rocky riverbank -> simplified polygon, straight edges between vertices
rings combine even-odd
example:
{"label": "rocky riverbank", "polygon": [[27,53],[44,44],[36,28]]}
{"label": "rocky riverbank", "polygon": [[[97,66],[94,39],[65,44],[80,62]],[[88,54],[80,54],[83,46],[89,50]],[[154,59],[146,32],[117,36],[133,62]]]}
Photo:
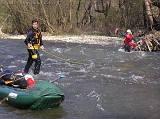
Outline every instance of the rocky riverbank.
{"label": "rocky riverbank", "polygon": [[[91,44],[106,45],[121,44],[123,39],[122,38],[114,37],[103,36],[89,35],[58,35],[54,36],[48,35],[43,35],[43,40],[49,41],[62,42],[76,43],[83,44]],[[26,35],[10,35],[2,33],[1,32],[0,38],[7,39],[25,39],[26,37]]]}

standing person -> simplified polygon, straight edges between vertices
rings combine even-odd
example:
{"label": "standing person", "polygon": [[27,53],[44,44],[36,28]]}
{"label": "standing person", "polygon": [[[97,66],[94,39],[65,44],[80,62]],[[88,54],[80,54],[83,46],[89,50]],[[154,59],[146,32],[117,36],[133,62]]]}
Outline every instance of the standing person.
{"label": "standing person", "polygon": [[133,38],[132,33],[130,29],[128,29],[127,32],[126,36],[125,34],[124,47],[125,51],[130,52],[131,48],[135,49],[134,48],[138,45],[137,44],[132,42]]}
{"label": "standing person", "polygon": [[35,62],[34,69],[34,74],[36,74],[34,75],[39,74],[40,70],[41,62],[40,56],[38,50],[39,50],[39,46],[43,51],[44,47],[43,45],[41,32],[38,28],[38,22],[37,20],[33,20],[32,23],[32,27],[33,28],[29,29],[27,36],[27,37],[24,42],[27,46],[29,55],[27,63],[25,66],[24,73],[28,73],[28,72],[30,68],[33,63],[34,62]]}

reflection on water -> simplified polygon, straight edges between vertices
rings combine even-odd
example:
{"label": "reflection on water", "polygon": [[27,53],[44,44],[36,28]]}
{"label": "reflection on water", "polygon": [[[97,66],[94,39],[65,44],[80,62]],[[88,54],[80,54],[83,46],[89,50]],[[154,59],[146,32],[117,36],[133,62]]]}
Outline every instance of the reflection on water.
{"label": "reflection on water", "polygon": [[[64,91],[66,97],[65,100],[59,108],[55,109],[46,110],[40,111],[24,110],[20,110],[3,103],[0,108],[0,118],[15,119],[75,119],[145,119],[160,119],[160,74],[160,53],[158,52],[151,53],[147,52],[135,52],[127,53],[119,50],[120,46],[108,46],[88,45],[84,45],[64,43],[55,43],[50,41],[45,43],[46,50],[51,53],[55,54],[61,57],[75,61],[79,61],[89,63],[89,65],[83,65],[71,64],[52,57],[42,52],[41,53],[42,65],[40,74],[36,76],[34,74],[34,78],[38,80],[46,80],[51,81],[58,77],[59,74],[63,74],[67,77],[54,82]],[[0,50],[1,56],[0,58],[1,62],[1,66],[3,63],[3,68],[16,70],[23,71],[26,61],[28,55],[24,45],[23,40],[0,40]],[[33,74],[32,72],[33,66],[30,73]]]}

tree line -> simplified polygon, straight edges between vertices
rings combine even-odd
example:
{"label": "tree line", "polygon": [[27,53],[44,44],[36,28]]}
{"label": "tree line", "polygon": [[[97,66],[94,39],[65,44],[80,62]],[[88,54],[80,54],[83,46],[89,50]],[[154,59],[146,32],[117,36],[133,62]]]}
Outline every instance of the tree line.
{"label": "tree line", "polygon": [[[31,21],[34,19],[39,19],[40,27],[43,32],[56,33],[54,34],[69,33],[84,33],[91,34],[89,33],[103,34],[112,35],[115,28],[119,28],[123,30],[130,29],[137,31],[138,29],[142,29],[145,31],[160,30],[160,0],[26,0],[1,0],[1,3],[6,10],[8,15],[12,16],[6,21],[5,27],[8,23],[12,26],[11,31],[16,31],[21,34],[26,33],[28,28],[31,27]],[[4,27],[4,31],[9,32],[7,28]]]}

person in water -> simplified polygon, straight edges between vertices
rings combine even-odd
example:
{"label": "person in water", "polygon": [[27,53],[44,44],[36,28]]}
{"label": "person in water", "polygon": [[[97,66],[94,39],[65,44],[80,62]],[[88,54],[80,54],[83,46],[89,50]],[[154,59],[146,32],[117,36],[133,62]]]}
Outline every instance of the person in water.
{"label": "person in water", "polygon": [[26,64],[24,69],[24,73],[28,73],[30,68],[33,63],[34,62],[35,62],[34,71],[35,76],[37,73],[38,75],[40,71],[41,61],[40,56],[38,50],[39,50],[39,46],[43,51],[44,48],[42,40],[42,36],[41,32],[38,28],[38,22],[37,20],[33,20],[32,23],[32,27],[33,28],[29,29],[27,36],[27,37],[24,42],[27,46],[27,48],[29,55],[27,62],[27,64]]}
{"label": "person in water", "polygon": [[133,38],[132,33],[130,29],[128,29],[127,32],[126,36],[125,34],[124,46],[124,50],[128,52],[130,52],[130,50],[136,48],[137,44],[132,42]]}

